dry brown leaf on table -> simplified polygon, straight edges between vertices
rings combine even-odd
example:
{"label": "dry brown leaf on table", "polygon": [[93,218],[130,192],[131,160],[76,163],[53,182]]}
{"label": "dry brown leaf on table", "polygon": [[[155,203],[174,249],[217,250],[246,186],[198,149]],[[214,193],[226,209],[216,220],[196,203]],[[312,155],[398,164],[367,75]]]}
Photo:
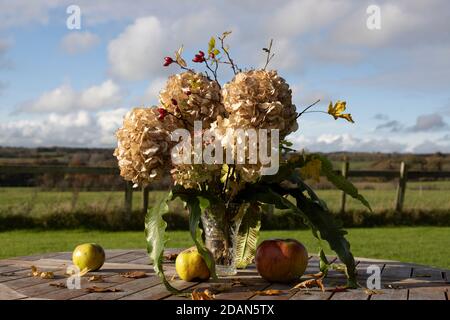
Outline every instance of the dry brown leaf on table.
{"label": "dry brown leaf on table", "polygon": [[123,277],[127,278],[131,278],[136,279],[143,278],[147,277],[147,274],[143,271],[131,271],[129,272],[121,273],[120,275]]}
{"label": "dry brown leaf on table", "polygon": [[102,275],[94,275],[90,277],[89,276],[88,282],[104,282],[104,279]]}
{"label": "dry brown leaf on table", "polygon": [[257,295],[266,296],[270,296],[279,295],[285,293],[283,290],[273,289],[267,289],[269,290],[257,291],[254,293]]}
{"label": "dry brown leaf on table", "polygon": [[195,289],[191,294],[191,295],[192,300],[213,300],[215,299],[215,295],[208,289],[202,290]]}
{"label": "dry brown leaf on table", "polygon": [[179,254],[173,253],[169,254],[166,254],[164,257],[165,260],[168,261],[175,261],[178,255]]}
{"label": "dry brown leaf on table", "polygon": [[43,272],[39,271],[36,266],[32,265],[31,268],[31,276],[34,277],[39,277],[43,279],[53,279],[54,277],[54,273],[49,271]]}
{"label": "dry brown leaf on table", "polygon": [[86,291],[92,293],[98,293],[115,292],[119,292],[123,291],[121,289],[113,288],[104,288],[95,286],[91,286],[93,287],[86,288]]}
{"label": "dry brown leaf on table", "polygon": [[324,293],[325,289],[321,278],[317,279],[312,279],[306,280],[294,286],[292,289],[305,289],[309,288],[316,287],[320,288]]}
{"label": "dry brown leaf on table", "polygon": [[237,286],[249,286],[249,284],[245,282],[241,279],[237,278],[233,278],[232,280],[231,278],[232,283],[231,285],[232,287]]}
{"label": "dry brown leaf on table", "polygon": [[383,291],[374,289],[370,289],[366,288],[365,287],[364,292],[368,295],[383,294]]}
{"label": "dry brown leaf on table", "polygon": [[322,278],[324,277],[324,273],[322,272],[317,272],[319,273],[311,274],[306,274],[303,276],[307,277],[311,277],[317,279]]}
{"label": "dry brown leaf on table", "polygon": [[52,272],[47,271],[49,272],[41,272],[40,277],[43,279],[53,279],[54,277],[54,273]]}
{"label": "dry brown leaf on table", "polygon": [[57,283],[50,283],[49,286],[51,286],[59,288],[67,288],[67,285],[65,283],[59,282]]}

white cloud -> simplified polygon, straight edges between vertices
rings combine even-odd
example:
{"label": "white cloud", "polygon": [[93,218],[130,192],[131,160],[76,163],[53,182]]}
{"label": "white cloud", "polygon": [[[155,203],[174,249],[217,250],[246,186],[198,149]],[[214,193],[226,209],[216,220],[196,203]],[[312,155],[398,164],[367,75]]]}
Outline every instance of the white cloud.
{"label": "white cloud", "polygon": [[119,86],[111,80],[107,80],[99,85],[95,85],[79,92],[75,91],[70,85],[64,84],[50,91],[44,93],[35,100],[25,102],[20,104],[17,109],[18,112],[49,112],[64,113],[82,109],[87,110],[99,110],[97,109],[116,107],[120,103],[122,98]]}
{"label": "white cloud", "polygon": [[124,108],[120,108],[115,110],[103,111],[97,113],[97,123],[99,127],[101,132],[99,142],[103,145],[113,145],[117,142],[114,134],[118,128],[122,125],[123,117],[129,110]]}
{"label": "white cloud", "polygon": [[100,40],[98,36],[90,32],[70,32],[62,38],[61,43],[61,48],[66,52],[70,54],[84,53],[92,48],[99,43]]}
{"label": "white cloud", "polygon": [[113,75],[126,80],[141,80],[154,74],[160,74],[162,70],[162,58],[167,54],[165,42],[166,40],[160,21],[155,17],[151,17],[138,18],[133,24],[129,26],[116,38],[109,43],[108,50],[108,57],[111,67],[111,71]]}
{"label": "white cloud", "polygon": [[147,88],[144,94],[141,98],[139,98],[138,104],[146,106],[154,105],[158,104],[159,100],[159,92],[165,87],[167,79],[165,78],[157,78],[151,82]]}
{"label": "white cloud", "polygon": [[275,13],[273,18],[267,23],[266,28],[271,32],[279,36],[296,36],[313,32],[316,32],[325,27],[333,24],[335,20],[349,9],[349,2],[328,0],[310,0],[298,1],[294,0],[288,2],[280,7]]}
{"label": "white cloud", "polygon": [[123,108],[115,110],[101,111],[95,113],[91,113],[84,111],[73,112],[64,115],[52,113],[46,116],[27,120],[17,120],[4,123],[0,123],[0,145],[13,146],[25,146],[29,147],[44,146],[72,146],[95,147],[112,147],[116,142],[114,133],[122,124],[123,115],[129,110]]}
{"label": "white cloud", "polygon": [[323,134],[317,137],[305,137],[299,134],[295,135],[290,140],[298,150],[305,149],[309,151],[334,152],[341,151],[364,152],[401,152],[407,150],[408,144],[388,139],[366,138],[362,139],[349,134]]}

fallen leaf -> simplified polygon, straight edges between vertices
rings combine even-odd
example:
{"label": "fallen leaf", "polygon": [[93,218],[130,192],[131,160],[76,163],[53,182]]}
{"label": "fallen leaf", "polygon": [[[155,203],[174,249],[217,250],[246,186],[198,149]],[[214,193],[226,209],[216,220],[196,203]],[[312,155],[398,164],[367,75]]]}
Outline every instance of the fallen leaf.
{"label": "fallen leaf", "polygon": [[98,293],[115,292],[119,292],[123,291],[121,289],[113,288],[104,288],[95,286],[91,286],[93,287],[86,288],[86,291],[92,293]]}
{"label": "fallen leaf", "polygon": [[192,301],[193,300],[213,300],[215,299],[215,295],[208,289],[202,290],[195,289],[191,294]]}
{"label": "fallen leaf", "polygon": [[142,271],[131,271],[129,272],[121,273],[120,275],[123,277],[127,278],[131,278],[136,279],[143,278],[147,277],[146,273]]}
{"label": "fallen leaf", "polygon": [[256,295],[267,296],[271,296],[283,294],[284,292],[283,290],[273,289],[267,289],[269,290],[257,291],[255,293]]}
{"label": "fallen leaf", "polygon": [[319,273],[311,274],[306,274],[303,276],[307,277],[311,277],[317,279],[322,278],[324,277],[324,273],[322,272],[317,272]]}
{"label": "fallen leaf", "polygon": [[52,279],[54,278],[54,274],[55,273],[51,272],[47,271],[49,272],[42,272],[40,273],[40,277],[43,279]]}
{"label": "fallen leaf", "polygon": [[364,292],[368,295],[383,294],[383,291],[374,289],[371,289],[365,288]]}
{"label": "fallen leaf", "polygon": [[87,267],[83,269],[83,271],[82,269],[78,275],[79,276],[81,277],[87,274],[90,270],[91,269],[88,269]]}
{"label": "fallen leaf", "polygon": [[325,289],[321,278],[317,279],[312,279],[306,280],[294,286],[292,289],[302,289],[306,288],[319,287],[324,293]]}
{"label": "fallen leaf", "polygon": [[166,254],[164,257],[165,260],[168,261],[175,261],[178,255],[179,254],[173,253],[171,254]]}
{"label": "fallen leaf", "polygon": [[344,286],[337,286],[337,287],[330,289],[325,290],[328,292],[332,292],[336,293],[341,292],[346,292],[348,291],[346,287]]}
{"label": "fallen leaf", "polygon": [[61,282],[57,283],[50,283],[49,286],[51,286],[59,288],[67,288],[66,284]]}
{"label": "fallen leaf", "polygon": [[95,275],[91,276],[88,280],[90,282],[104,282],[103,276],[99,275]]}
{"label": "fallen leaf", "polygon": [[35,277],[39,277],[43,279],[53,279],[54,277],[54,273],[49,271],[43,272],[39,271],[36,266],[32,265],[31,268],[31,276]]}

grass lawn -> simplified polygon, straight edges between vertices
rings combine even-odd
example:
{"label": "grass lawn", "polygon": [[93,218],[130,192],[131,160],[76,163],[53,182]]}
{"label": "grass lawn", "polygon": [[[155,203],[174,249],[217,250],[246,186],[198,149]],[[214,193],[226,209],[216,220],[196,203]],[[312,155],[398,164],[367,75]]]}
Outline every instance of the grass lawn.
{"label": "grass lawn", "polygon": [[[428,265],[450,269],[450,227],[393,227],[391,228],[349,229],[348,238],[352,245],[352,250],[355,256],[384,259],[389,259]],[[55,231],[41,231],[21,230],[0,232],[0,258],[56,251],[72,251],[76,245],[85,242],[96,242],[102,245],[105,249],[122,248],[145,248],[145,242],[143,232],[112,232],[73,230]],[[305,244],[311,253],[318,253],[317,242],[308,230],[299,231],[262,231],[261,240],[269,238],[295,238]],[[169,232],[170,240],[167,247],[187,247],[193,245],[188,232],[182,231]]]}

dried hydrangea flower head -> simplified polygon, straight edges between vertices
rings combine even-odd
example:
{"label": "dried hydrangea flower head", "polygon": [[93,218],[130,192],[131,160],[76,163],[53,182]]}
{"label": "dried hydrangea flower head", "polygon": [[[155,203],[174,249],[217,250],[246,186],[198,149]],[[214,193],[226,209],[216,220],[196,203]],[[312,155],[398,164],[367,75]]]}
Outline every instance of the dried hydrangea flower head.
{"label": "dried hydrangea flower head", "polygon": [[[223,118],[219,116],[216,121],[212,123],[209,130],[214,132],[216,138],[220,140],[221,144],[224,149],[224,152],[231,152],[233,160],[235,164],[235,172],[243,182],[255,183],[261,176],[261,170],[265,167],[261,162],[259,156],[255,156],[259,151],[262,141],[258,139],[253,139],[249,138],[249,129],[254,129],[254,138],[257,136],[258,128],[252,127],[250,124],[246,126],[246,131],[238,130],[240,129],[235,122],[231,122],[230,118]],[[265,149],[270,151],[273,146],[271,144],[271,135],[269,130],[267,133],[268,134]],[[254,156],[250,158],[250,149]],[[244,185],[234,186],[238,189]],[[243,153],[242,153],[237,150],[243,150]],[[244,138],[241,134],[245,134]]]}
{"label": "dried hydrangea flower head", "polygon": [[123,126],[116,133],[118,145],[113,154],[117,157],[121,175],[125,180],[132,181],[135,186],[145,186],[153,181],[163,177],[169,170],[171,141],[169,128],[176,126],[176,123],[172,122],[169,117],[163,120],[159,119],[160,115],[157,108],[135,108],[124,116]]}
{"label": "dried hydrangea flower head", "polygon": [[290,133],[296,131],[298,127],[296,119],[297,115],[295,105],[292,104],[292,93],[289,86],[283,78],[278,75],[276,71],[256,70],[252,70],[237,74],[232,81],[224,85],[222,92],[223,102],[227,112],[230,114],[230,121],[234,127],[245,128],[249,127],[271,129],[280,129],[280,140]]}
{"label": "dried hydrangea flower head", "polygon": [[219,85],[216,81],[212,81],[202,74],[188,71],[182,73],[176,74],[169,77],[165,88],[161,91],[159,96],[160,102],[168,112],[174,114],[177,118],[184,119],[186,129],[192,129],[194,121],[198,120],[203,122],[203,128],[208,128],[211,123],[216,120],[217,116],[226,114],[225,109],[221,101],[221,90]]}

